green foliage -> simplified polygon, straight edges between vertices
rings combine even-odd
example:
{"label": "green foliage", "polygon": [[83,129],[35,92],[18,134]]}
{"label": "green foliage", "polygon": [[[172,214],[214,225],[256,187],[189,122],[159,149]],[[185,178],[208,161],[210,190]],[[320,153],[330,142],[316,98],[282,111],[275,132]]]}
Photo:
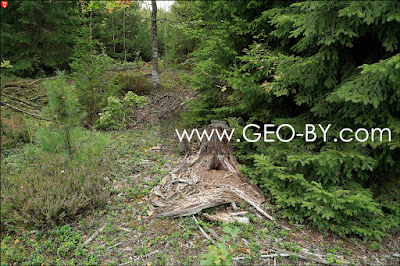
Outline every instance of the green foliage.
{"label": "green foliage", "polygon": [[104,169],[95,165],[100,163],[101,159],[92,154],[86,154],[86,163],[79,163],[76,161],[70,161],[62,155],[49,153],[50,154],[43,153],[35,159],[40,160],[40,164],[32,164],[20,173],[9,170],[2,173],[2,186],[1,219],[4,224],[9,230],[15,226],[23,225],[40,227],[62,223],[81,214],[86,210],[103,205],[108,198],[107,191],[103,189],[104,185]]}
{"label": "green foliage", "polygon": [[18,154],[13,157],[8,156],[5,160],[2,160],[1,187],[2,198],[1,205],[1,213],[2,229],[12,230],[16,226],[36,226],[40,227],[62,223],[76,217],[89,209],[101,206],[106,202],[108,195],[104,187],[104,177],[106,173],[107,165],[100,156],[109,142],[108,139],[92,132],[84,131],[78,126],[70,131],[71,140],[70,145],[73,154],[72,158],[64,147],[65,137],[53,126],[38,128],[33,140],[33,144],[28,145]]}
{"label": "green foliage", "polygon": [[113,60],[103,52],[99,53],[96,49],[96,43],[84,34],[79,39],[78,45],[76,49],[71,67],[74,72],[73,75],[74,84],[79,102],[87,114],[84,122],[89,125],[93,125],[98,118],[98,114],[105,105],[108,97],[112,95],[117,95],[120,91],[119,87],[114,85],[105,74],[107,69],[112,65]]}
{"label": "green foliage", "polygon": [[63,73],[59,73],[57,77],[53,80],[45,83],[45,87],[48,91],[48,106],[44,112],[49,118],[54,119],[57,130],[59,133],[58,137],[62,140],[66,149],[70,155],[72,155],[71,134],[71,130],[78,126],[84,115],[78,103],[78,98],[74,95],[73,87],[68,85],[66,81],[65,77]]}
{"label": "green foliage", "polygon": [[200,262],[201,265],[231,265],[231,255],[226,249],[224,244],[219,242],[215,246],[211,245],[207,247],[208,251],[208,252],[202,255],[202,259]]}
{"label": "green foliage", "polygon": [[[214,245],[207,246],[208,252],[202,255],[200,263],[202,265],[231,265],[232,261],[232,256],[230,252],[226,248],[224,243],[219,242]],[[224,242],[228,242],[237,238],[240,229],[237,227],[233,227],[226,225],[223,227],[223,231],[227,234],[223,234],[222,238]],[[233,250],[237,248],[237,245],[231,242],[230,247]]]}
{"label": "green foliage", "polygon": [[[273,200],[282,208],[282,214],[288,218],[300,221],[308,220],[319,228],[327,228],[341,235],[354,233],[364,237],[380,239],[392,227],[398,226],[400,217],[399,209],[400,201],[399,192],[391,193],[390,184],[397,185],[400,172],[398,165],[400,144],[399,137],[399,88],[400,83],[399,26],[398,14],[400,7],[397,2],[309,2],[296,3],[289,6],[283,4],[264,8],[247,26],[253,34],[253,43],[242,46],[241,50],[232,49],[225,58],[238,54],[235,60],[224,61],[214,54],[233,44],[226,35],[216,46],[208,39],[220,33],[224,24],[228,24],[232,30],[238,18],[226,18],[223,12],[214,21],[225,20],[209,31],[199,44],[199,49],[193,54],[197,60],[193,82],[200,85],[198,100],[192,103],[192,110],[186,117],[195,116],[194,123],[202,123],[214,118],[237,117],[229,119],[236,133],[243,129],[243,122],[262,124],[272,123],[276,125],[291,124],[298,133],[304,133],[305,124],[332,124],[325,141],[319,139],[311,143],[297,137],[289,143],[280,143],[275,136],[274,143],[249,143],[245,142],[235,143],[238,158],[247,165],[242,170]],[[393,134],[391,142],[386,135],[382,141],[370,139],[364,142],[334,142],[342,128],[360,128],[389,128]],[[223,6],[232,14],[235,10],[227,4],[203,6],[202,16]],[[203,25],[194,29],[198,34],[208,27]],[[237,34],[236,41],[244,39]],[[317,135],[322,136],[322,131],[316,130]],[[265,31],[259,29],[262,24]]]}
{"label": "green foliage", "polygon": [[126,119],[129,111],[133,108],[133,109],[138,108],[142,108],[147,102],[147,98],[144,96],[139,96],[135,94],[131,91],[129,91],[124,98],[122,103],[118,97],[110,96],[107,100],[107,105],[104,109],[104,112],[100,113],[99,126],[102,129],[117,129],[124,128]]}
{"label": "green foliage", "polygon": [[[151,50],[151,24],[149,19],[142,19],[145,18],[150,18],[150,11],[146,9],[141,9],[139,5],[135,5],[132,1],[132,5],[122,6],[118,6],[111,11],[113,12],[105,12],[106,7],[98,9],[93,9],[93,35],[94,39],[98,40],[104,45],[105,51],[110,57],[121,60],[124,60],[125,55],[124,50],[124,22],[125,24],[125,45],[127,52],[127,61],[134,61],[138,54],[144,61],[150,61],[152,57]],[[108,5],[113,2],[102,2]]]}
{"label": "green foliage", "polygon": [[[4,237],[1,243],[1,258],[3,264],[12,264],[19,263],[31,265],[50,264],[54,264],[61,259],[71,259],[70,262],[73,263],[77,258],[81,260],[80,263],[87,265],[95,264],[97,258],[91,254],[89,254],[89,249],[83,243],[83,239],[80,233],[71,228],[70,225],[65,225],[61,226],[56,226],[50,230],[42,232],[38,232],[32,237],[30,231],[23,232],[21,236],[13,240],[11,236]],[[86,258],[82,257],[86,255]]]}
{"label": "green foliage", "polygon": [[85,131],[78,127],[83,115],[72,86],[68,85],[64,76],[61,72],[56,78],[45,83],[45,87],[48,91],[48,106],[42,114],[55,121],[42,125],[34,134],[30,131],[31,143],[24,148],[19,156],[18,164],[9,159],[2,161],[1,190],[3,196],[1,203],[1,219],[4,226],[9,229],[20,225],[40,227],[62,223],[79,215],[89,209],[103,205],[107,199],[107,192],[104,188],[104,176],[106,171],[100,165],[106,166],[102,161],[101,153],[108,143],[106,138],[92,132]]}
{"label": "green foliage", "polygon": [[131,91],[136,94],[139,95],[146,95],[150,93],[152,86],[151,87],[151,83],[144,75],[133,73],[135,72],[123,72],[115,75],[114,80],[118,86],[121,86],[121,89],[126,92]]}
{"label": "green foliage", "polygon": [[[192,37],[189,32],[184,29],[187,27],[176,27],[173,25],[169,26],[163,25],[163,27],[167,27],[168,36],[172,36],[167,39],[168,51],[168,61],[175,64],[179,64],[187,69],[191,69],[190,68],[192,61],[188,59],[189,54],[194,51],[197,46],[198,40]],[[188,19],[193,20],[194,18],[195,10],[193,7],[192,3],[185,1],[175,1],[175,4],[171,8],[171,12],[167,14],[167,19],[174,21],[187,21]]]}
{"label": "green foliage", "polygon": [[7,68],[5,69],[9,68],[12,68],[13,67],[10,62],[10,60],[3,60],[1,63],[1,68]]}
{"label": "green foliage", "polygon": [[2,28],[1,40],[2,48],[0,54],[2,60],[5,58],[10,61],[13,66],[5,71],[18,76],[30,76],[48,74],[52,73],[55,69],[67,69],[69,61],[73,53],[74,38],[76,31],[75,25],[79,22],[79,7],[73,1],[58,1],[54,2],[46,1],[17,1],[10,4],[8,8],[1,8],[1,30]]}
{"label": "green foliage", "polygon": [[186,36],[199,42],[197,49],[190,55],[194,64],[193,71],[195,73],[190,80],[199,93],[195,100],[188,103],[190,110],[184,117],[191,125],[200,125],[208,122],[213,119],[220,118],[222,114],[216,113],[217,108],[224,106],[230,105],[231,101],[225,95],[220,93],[226,83],[226,75],[229,71],[229,67],[237,62],[237,57],[243,49],[253,41],[252,36],[265,27],[265,25],[257,20],[262,11],[275,5],[288,5],[285,3],[277,3],[257,1],[220,1],[214,2],[200,1],[192,3],[189,9],[195,26],[188,26],[184,28]]}
{"label": "green foliage", "polygon": [[375,241],[371,244],[371,250],[376,251],[378,251],[380,249],[380,245]]}

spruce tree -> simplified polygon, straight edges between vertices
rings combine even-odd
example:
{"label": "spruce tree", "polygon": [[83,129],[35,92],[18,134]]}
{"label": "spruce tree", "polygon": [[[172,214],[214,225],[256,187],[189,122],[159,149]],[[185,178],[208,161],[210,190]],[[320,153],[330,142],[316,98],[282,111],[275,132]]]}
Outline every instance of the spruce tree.
{"label": "spruce tree", "polygon": [[[290,143],[281,143],[275,138],[275,143],[236,143],[238,158],[247,165],[244,170],[265,193],[282,208],[284,216],[300,221],[309,220],[318,227],[327,228],[341,235],[354,233],[367,238],[382,238],[390,227],[399,226],[400,208],[400,192],[392,189],[399,186],[399,135],[400,57],[399,53],[400,25],[400,5],[394,1],[308,1],[264,10],[252,23],[244,22],[252,30],[252,42],[238,51],[234,49],[225,57],[237,55],[235,59],[229,59],[224,66],[215,54],[219,51],[210,39],[222,32],[226,38],[215,39],[214,43],[232,45],[244,40],[244,36],[229,36],[229,32],[237,22],[237,18],[229,19],[215,12],[216,20],[222,20],[231,26],[223,32],[221,24],[211,29],[205,24],[194,30],[201,32],[209,31],[206,40],[194,54],[201,61],[196,64],[196,69],[203,69],[194,77],[201,81],[207,73],[208,87],[202,86],[199,99],[192,107],[192,115],[197,115],[197,121],[205,121],[211,118],[230,118],[231,125],[238,133],[243,127],[236,118],[261,125],[267,123],[292,125],[298,133],[304,133],[306,123],[326,125],[332,124],[325,142],[321,137],[314,142],[306,142],[304,138],[296,138]],[[392,141],[386,133],[382,141],[368,139],[364,142],[335,142],[341,128],[362,128],[368,129],[377,128],[391,129]],[[219,4],[211,5],[202,13],[215,11]],[[282,138],[288,138],[292,132],[281,131]],[[237,40],[233,42],[223,42],[230,37]],[[322,136],[322,131],[316,130],[317,135]],[[354,138],[354,133],[345,136]],[[252,6],[250,1],[245,10]]]}
{"label": "spruce tree", "polygon": [[24,76],[33,76],[39,74],[54,74],[54,70],[61,69],[68,69],[68,64],[73,52],[74,39],[76,27],[79,17],[79,9],[75,2],[71,1],[10,1],[8,8],[1,8],[1,46],[0,55],[2,60],[10,60],[13,67],[7,70],[15,75]]}

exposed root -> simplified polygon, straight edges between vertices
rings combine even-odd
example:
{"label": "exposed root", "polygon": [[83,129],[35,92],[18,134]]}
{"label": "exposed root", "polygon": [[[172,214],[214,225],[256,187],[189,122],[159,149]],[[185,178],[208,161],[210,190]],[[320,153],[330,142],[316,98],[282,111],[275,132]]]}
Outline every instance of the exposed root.
{"label": "exposed root", "polygon": [[[156,186],[152,191],[153,197],[152,203],[153,217],[161,217],[166,216],[173,217],[186,216],[196,214],[204,209],[221,205],[228,203],[245,201],[251,205],[262,214],[269,219],[273,220],[273,217],[268,214],[261,208],[261,204],[265,199],[259,189],[253,184],[242,176],[238,170],[238,163],[231,154],[231,149],[228,140],[221,141],[214,135],[209,141],[205,140],[201,143],[199,151],[190,155],[186,155],[172,172],[161,181],[160,185]],[[210,133],[212,129],[220,131],[228,130],[227,126],[224,122],[218,121],[213,121],[207,129]]]}

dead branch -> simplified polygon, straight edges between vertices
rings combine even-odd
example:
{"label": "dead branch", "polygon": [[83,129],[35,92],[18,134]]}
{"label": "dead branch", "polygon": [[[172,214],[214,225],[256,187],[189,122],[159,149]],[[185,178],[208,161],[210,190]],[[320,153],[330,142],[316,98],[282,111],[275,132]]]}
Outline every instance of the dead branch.
{"label": "dead branch", "polygon": [[41,110],[42,107],[33,103],[20,99],[10,95],[6,94],[3,93],[2,96],[3,96],[10,99],[18,102],[23,103],[38,110]]}
{"label": "dead branch", "polygon": [[247,195],[241,191],[231,186],[227,186],[227,189],[231,190],[233,192],[238,196],[257,209],[257,211],[258,211],[266,217],[271,220],[275,220],[274,219],[271,215],[267,214],[264,210]]}
{"label": "dead branch", "polygon": [[150,256],[159,252],[159,250],[155,250],[157,251],[154,251],[145,255],[141,256],[140,256],[133,261],[137,261],[137,260],[145,258]]}
{"label": "dead branch", "polygon": [[105,224],[96,231],[95,232],[92,236],[83,243],[83,245],[87,245],[88,244],[95,239],[100,232],[103,231],[107,224],[106,222]]}
{"label": "dead branch", "polygon": [[48,78],[44,78],[36,79],[32,81],[28,82],[27,80],[20,80],[12,82],[4,83],[1,84],[1,88],[16,87],[27,88],[35,84],[36,82],[41,81],[52,79],[54,79],[54,77],[50,77]]}
{"label": "dead branch", "polygon": [[18,108],[2,101],[0,101],[1,105],[3,105],[12,109],[16,111],[21,112],[36,118],[42,120],[56,122],[56,121],[49,119],[39,115],[28,112],[24,110]]}
{"label": "dead branch", "polygon": [[200,225],[194,215],[192,215],[192,216],[199,228],[201,232],[206,239],[211,241],[214,245],[215,241],[209,236],[208,235]]}

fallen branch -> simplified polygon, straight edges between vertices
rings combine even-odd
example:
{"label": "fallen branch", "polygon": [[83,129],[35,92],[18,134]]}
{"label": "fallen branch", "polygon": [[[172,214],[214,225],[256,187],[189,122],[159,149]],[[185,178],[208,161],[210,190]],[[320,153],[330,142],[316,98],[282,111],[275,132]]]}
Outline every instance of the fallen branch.
{"label": "fallen branch", "polygon": [[247,214],[247,211],[242,211],[244,212],[230,213],[228,213],[232,216],[243,215]]}
{"label": "fallen branch", "polygon": [[83,245],[87,245],[88,244],[95,239],[100,232],[103,231],[107,224],[106,222],[102,227],[97,230],[92,236],[83,243]]}
{"label": "fallen branch", "polygon": [[[280,256],[281,257],[288,257],[291,255],[289,254],[284,254],[280,253],[282,254],[275,254],[265,255],[261,255],[260,258],[272,258]],[[245,257],[236,257],[232,258],[233,261],[242,260],[247,258]]]}
{"label": "fallen branch", "polygon": [[145,258],[150,256],[159,252],[159,250],[155,250],[157,251],[154,251],[143,256],[140,256],[133,261],[137,261],[137,260]]}
{"label": "fallen branch", "polygon": [[16,101],[22,103],[23,103],[40,111],[42,107],[33,103],[23,100],[7,94],[3,94],[1,95],[14,101]]}
{"label": "fallen branch", "polygon": [[55,122],[55,121],[41,116],[36,114],[31,113],[18,108],[14,106],[8,104],[2,101],[0,101],[1,105],[3,105],[19,112],[21,112],[36,118],[42,120]]}
{"label": "fallen branch", "polygon": [[246,239],[242,238],[243,242],[248,246],[250,246],[250,244]]}
{"label": "fallen branch", "polygon": [[205,237],[208,241],[209,239],[214,245],[215,241],[209,236],[208,235],[200,225],[194,215],[192,215],[192,216],[199,228],[201,232]]}
{"label": "fallen branch", "polygon": [[[150,256],[159,252],[159,250],[155,250],[157,251],[154,251],[143,256],[139,256],[139,257],[133,260],[133,261],[137,261],[137,260],[145,258]],[[130,261],[126,262],[118,265],[120,266],[129,265],[127,264],[132,264],[132,261],[128,262]],[[129,249],[130,252],[133,249]]]}
{"label": "fallen branch", "polygon": [[210,235],[214,235],[212,236],[214,237],[221,242],[225,242],[224,241],[222,238],[222,237],[219,236],[212,228],[208,228],[208,231],[212,234]]}
{"label": "fallen branch", "polygon": [[123,243],[121,242],[119,243],[118,243],[112,246],[107,248],[107,249],[111,249],[120,245],[121,244]]}
{"label": "fallen branch", "polygon": [[274,219],[271,215],[267,214],[259,205],[254,202],[251,198],[241,191],[231,186],[226,186],[226,188],[233,192],[238,196],[251,205],[256,208],[256,210],[260,212],[262,214],[269,219],[273,221]]}
{"label": "fallen branch", "polygon": [[130,233],[131,231],[132,230],[122,227],[120,227],[121,229],[125,231]]}

